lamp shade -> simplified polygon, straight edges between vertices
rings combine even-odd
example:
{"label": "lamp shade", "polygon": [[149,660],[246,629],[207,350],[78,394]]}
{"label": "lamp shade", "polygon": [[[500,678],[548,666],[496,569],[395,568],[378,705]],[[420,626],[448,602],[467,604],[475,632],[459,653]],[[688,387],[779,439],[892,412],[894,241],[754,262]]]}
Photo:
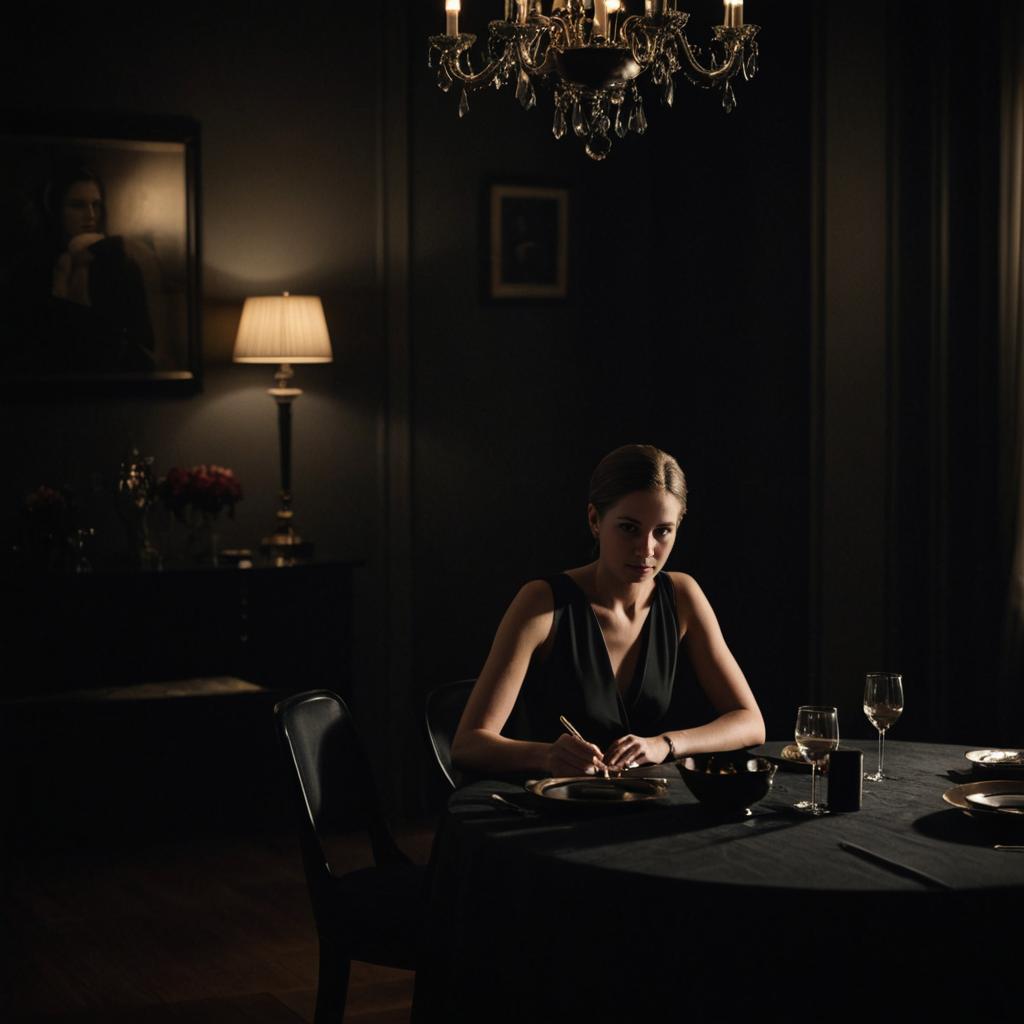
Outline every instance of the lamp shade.
{"label": "lamp shade", "polygon": [[249,297],[245,300],[234,348],[233,361],[243,363],[324,363],[332,361],[332,349],[321,300],[318,296],[291,295],[287,292],[281,295]]}

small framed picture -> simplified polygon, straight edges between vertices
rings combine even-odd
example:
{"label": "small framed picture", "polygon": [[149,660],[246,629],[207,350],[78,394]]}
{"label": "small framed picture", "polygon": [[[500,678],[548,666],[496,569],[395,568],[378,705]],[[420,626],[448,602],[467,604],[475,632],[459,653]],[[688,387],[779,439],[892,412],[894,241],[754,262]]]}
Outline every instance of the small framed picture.
{"label": "small framed picture", "polygon": [[4,119],[0,134],[0,200],[10,234],[0,259],[0,337],[8,370],[22,386],[23,397],[47,396],[57,391],[128,394],[193,392],[198,386],[201,366],[199,333],[198,124],[186,118],[18,113]]}
{"label": "small framed picture", "polygon": [[487,298],[497,301],[551,301],[566,300],[569,290],[569,188],[557,186],[495,183],[489,186],[488,197]]}

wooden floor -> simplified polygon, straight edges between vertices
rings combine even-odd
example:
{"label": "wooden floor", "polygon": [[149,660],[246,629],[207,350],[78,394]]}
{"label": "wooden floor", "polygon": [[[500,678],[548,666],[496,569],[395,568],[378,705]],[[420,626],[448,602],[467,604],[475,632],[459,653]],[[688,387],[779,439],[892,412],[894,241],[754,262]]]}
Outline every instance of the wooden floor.
{"label": "wooden floor", "polygon": [[[9,857],[4,871],[5,990],[0,996],[4,1021],[74,1024],[149,1022],[156,1024],[293,1024],[311,1020],[315,996],[316,940],[296,842],[289,836],[198,838],[180,842],[152,841],[114,852],[99,844],[88,848]],[[408,1021],[414,975],[408,972],[354,963],[345,1020],[354,1024],[397,1024]],[[428,828],[399,829],[399,843],[417,862],[426,863],[431,836]],[[351,868],[371,862],[362,843],[349,842],[338,847]]]}

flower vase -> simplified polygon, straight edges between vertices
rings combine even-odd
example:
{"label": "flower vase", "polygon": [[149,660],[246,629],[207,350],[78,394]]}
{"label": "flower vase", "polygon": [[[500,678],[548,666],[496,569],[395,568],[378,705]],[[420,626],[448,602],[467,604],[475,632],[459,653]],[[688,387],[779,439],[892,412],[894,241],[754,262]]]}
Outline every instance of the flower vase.
{"label": "flower vase", "polygon": [[193,565],[200,566],[215,567],[218,563],[219,536],[215,529],[215,518],[207,513],[202,513],[190,524],[186,542],[187,558]]}

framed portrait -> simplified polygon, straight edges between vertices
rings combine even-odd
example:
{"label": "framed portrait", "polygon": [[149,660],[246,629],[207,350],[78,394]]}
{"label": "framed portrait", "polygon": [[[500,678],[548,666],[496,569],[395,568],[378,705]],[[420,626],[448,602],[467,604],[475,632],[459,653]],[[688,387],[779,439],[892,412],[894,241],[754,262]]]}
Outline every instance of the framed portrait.
{"label": "framed portrait", "polygon": [[486,296],[496,301],[555,301],[567,299],[569,289],[569,188],[550,185],[493,183],[488,186],[487,217],[488,231]]}
{"label": "framed portrait", "polygon": [[94,393],[191,392],[199,388],[201,365],[199,329],[198,124],[190,119],[80,115],[36,115],[21,113],[0,120],[0,199],[10,233],[0,256],[0,332],[8,366],[28,397],[64,390]]}

